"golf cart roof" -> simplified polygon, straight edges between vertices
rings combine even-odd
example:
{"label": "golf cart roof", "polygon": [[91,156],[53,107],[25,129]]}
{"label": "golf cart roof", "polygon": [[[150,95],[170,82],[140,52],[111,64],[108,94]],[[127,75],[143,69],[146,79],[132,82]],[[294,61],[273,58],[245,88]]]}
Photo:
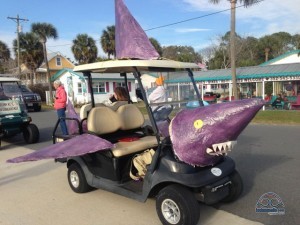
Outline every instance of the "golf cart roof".
{"label": "golf cart roof", "polygon": [[12,75],[6,74],[0,74],[0,82],[6,82],[17,81],[21,81],[19,79],[11,76]]}
{"label": "golf cart roof", "polygon": [[154,71],[152,72],[159,71],[170,71],[190,69],[196,69],[200,67],[194,63],[188,63],[170,60],[132,60],[115,60],[99,62],[88,64],[80,65],[75,67],[74,70],[76,72],[87,72],[110,73],[119,73],[123,72],[126,73],[135,72],[135,67],[139,71]]}

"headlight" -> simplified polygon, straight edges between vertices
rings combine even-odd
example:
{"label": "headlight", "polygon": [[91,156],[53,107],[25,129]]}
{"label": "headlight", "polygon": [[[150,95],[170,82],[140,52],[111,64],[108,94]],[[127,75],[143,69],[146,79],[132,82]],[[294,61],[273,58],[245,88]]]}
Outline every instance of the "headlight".
{"label": "headlight", "polygon": [[37,101],[41,101],[41,96],[39,95],[36,96]]}

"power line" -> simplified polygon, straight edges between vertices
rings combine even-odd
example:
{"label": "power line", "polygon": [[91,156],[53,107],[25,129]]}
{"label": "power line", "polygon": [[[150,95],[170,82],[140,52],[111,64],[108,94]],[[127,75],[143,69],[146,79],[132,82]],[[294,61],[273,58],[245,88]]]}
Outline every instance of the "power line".
{"label": "power line", "polygon": [[[190,21],[199,19],[214,15],[218,14],[231,10],[231,8],[227,8],[229,9],[222,10],[215,12],[204,15],[201,16],[188,19],[176,22],[164,25],[163,25],[156,27],[144,30],[144,31],[148,31],[157,29],[166,27],[176,25],[182,23],[184,23]],[[260,2],[262,2],[265,0],[258,0],[253,3],[254,4],[256,4]],[[243,4],[245,5],[236,6],[235,8],[245,7],[247,5]]]}

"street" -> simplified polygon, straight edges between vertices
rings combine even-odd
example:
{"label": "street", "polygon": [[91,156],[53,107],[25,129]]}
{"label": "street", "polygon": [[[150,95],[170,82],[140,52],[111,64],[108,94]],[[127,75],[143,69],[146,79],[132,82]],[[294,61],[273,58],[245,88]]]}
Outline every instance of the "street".
{"label": "street", "polygon": [[[26,154],[52,144],[51,135],[56,119],[56,111],[44,111],[35,113],[30,112],[34,122],[40,129],[40,142],[36,144],[25,145],[21,134],[9,140],[3,140],[0,152],[0,224],[7,225],[64,224],[101,224],[105,225],[114,224],[156,224],[161,224],[155,212],[155,199],[150,199],[143,203],[101,190],[97,190],[84,194],[76,194],[70,189],[67,179],[67,170],[65,165],[60,163],[54,163],[54,160],[46,160],[15,164],[9,164],[5,162],[7,159]],[[244,180],[244,191],[242,195],[236,202],[229,204],[219,204],[212,206],[201,205],[201,211],[199,225],[230,224],[252,225],[257,224],[267,224],[272,225],[276,224],[291,225],[297,224],[300,219],[300,196],[298,190],[300,185],[299,172],[300,155],[299,150],[300,126],[292,126],[262,125],[250,124],[238,139],[238,144],[230,155],[236,161],[236,167]],[[281,198],[285,207],[285,215],[271,215],[255,212],[256,203],[263,194],[269,192],[274,192]]]}

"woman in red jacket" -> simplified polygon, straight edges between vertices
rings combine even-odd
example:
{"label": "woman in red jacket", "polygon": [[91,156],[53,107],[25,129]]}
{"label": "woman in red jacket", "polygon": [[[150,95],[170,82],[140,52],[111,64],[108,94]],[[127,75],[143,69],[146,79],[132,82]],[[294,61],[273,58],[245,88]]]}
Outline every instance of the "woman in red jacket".
{"label": "woman in red jacket", "polygon": [[[65,112],[66,110],[67,95],[63,85],[62,84],[60,80],[56,80],[53,85],[56,90],[56,94],[55,98],[54,107],[56,109],[58,118],[65,118],[66,116]],[[60,120],[60,124],[61,130],[63,135],[68,135],[68,132],[65,120],[63,119]]]}

